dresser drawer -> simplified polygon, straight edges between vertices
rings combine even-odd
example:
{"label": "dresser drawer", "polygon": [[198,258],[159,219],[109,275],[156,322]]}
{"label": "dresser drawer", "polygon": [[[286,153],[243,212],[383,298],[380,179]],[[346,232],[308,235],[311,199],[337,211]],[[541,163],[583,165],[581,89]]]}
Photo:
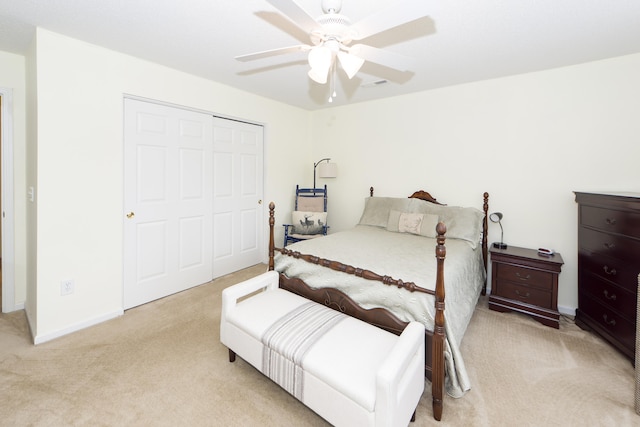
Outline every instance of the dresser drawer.
{"label": "dresser drawer", "polygon": [[601,304],[605,305],[621,314],[629,321],[635,322],[636,316],[636,302],[637,298],[635,293],[632,293],[588,273],[586,276],[581,277],[581,285],[580,292]]}
{"label": "dresser drawer", "polygon": [[635,348],[635,322],[631,323],[612,310],[585,295],[580,300],[580,309],[583,315],[591,318],[593,322],[609,333],[613,337],[622,343],[624,347],[632,349]]}
{"label": "dresser drawer", "polygon": [[614,283],[633,293],[635,296],[638,286],[637,281],[637,277],[640,272],[640,256],[637,260],[635,264],[617,259],[582,251],[579,254],[579,267],[581,271],[601,278]]}
{"label": "dresser drawer", "polygon": [[496,264],[497,270],[497,279],[500,281],[509,281],[517,284],[537,287],[549,291],[553,290],[553,274],[549,272],[535,270],[519,266],[504,264]]}
{"label": "dresser drawer", "polygon": [[583,225],[596,228],[604,231],[633,237],[640,238],[640,214],[632,212],[620,211],[611,209],[601,208],[590,206],[581,206],[580,211],[580,224]]}
{"label": "dresser drawer", "polygon": [[640,241],[629,238],[615,236],[611,234],[582,227],[579,231],[579,243],[581,248],[596,254],[616,258],[620,260],[630,261],[633,265],[638,263],[638,255],[640,252]]}
{"label": "dresser drawer", "polygon": [[552,295],[551,291],[547,291],[517,284],[512,282],[499,282],[497,295],[502,297],[532,305],[549,309],[555,309],[552,305]]}

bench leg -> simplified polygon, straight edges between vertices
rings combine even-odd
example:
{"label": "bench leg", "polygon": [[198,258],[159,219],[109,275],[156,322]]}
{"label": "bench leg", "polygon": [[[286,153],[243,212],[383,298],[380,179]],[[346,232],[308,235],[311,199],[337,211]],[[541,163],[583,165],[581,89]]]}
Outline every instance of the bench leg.
{"label": "bench leg", "polygon": [[418,409],[414,410],[414,412],[410,420],[411,422],[415,422],[416,418],[416,412],[417,410]]}
{"label": "bench leg", "polygon": [[228,350],[229,354],[229,362],[233,363],[234,361],[235,363],[236,356],[235,352],[230,349]]}

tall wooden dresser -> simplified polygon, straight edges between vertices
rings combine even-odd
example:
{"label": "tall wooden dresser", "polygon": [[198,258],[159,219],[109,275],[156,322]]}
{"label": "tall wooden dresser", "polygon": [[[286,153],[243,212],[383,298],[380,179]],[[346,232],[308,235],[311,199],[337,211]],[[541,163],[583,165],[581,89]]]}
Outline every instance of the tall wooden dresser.
{"label": "tall wooden dresser", "polygon": [[578,308],[576,312],[576,324],[585,329],[589,329],[600,335],[633,361],[635,357],[637,292],[640,269],[640,193],[595,193],[575,192],[576,201],[579,205],[578,218]]}

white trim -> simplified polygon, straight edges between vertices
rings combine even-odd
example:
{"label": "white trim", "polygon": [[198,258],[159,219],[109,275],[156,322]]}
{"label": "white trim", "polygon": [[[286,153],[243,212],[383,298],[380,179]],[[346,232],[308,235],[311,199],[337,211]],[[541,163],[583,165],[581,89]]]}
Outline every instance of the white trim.
{"label": "white trim", "polygon": [[108,313],[79,322],[64,328],[47,334],[34,336],[34,344],[40,344],[63,336],[87,328],[123,315],[125,311],[121,310],[117,310],[112,312]]}
{"label": "white trim", "polygon": [[561,314],[566,315],[571,317],[575,317],[576,312],[576,308],[574,307],[558,306],[558,310]]}
{"label": "white trim", "polygon": [[14,227],[14,193],[13,140],[13,89],[0,87],[0,91],[2,106],[2,188],[0,192],[2,200],[2,210],[4,214],[1,222],[2,232],[2,312],[9,312],[19,310],[18,306],[24,307],[24,301],[16,305],[15,298],[15,264]]}

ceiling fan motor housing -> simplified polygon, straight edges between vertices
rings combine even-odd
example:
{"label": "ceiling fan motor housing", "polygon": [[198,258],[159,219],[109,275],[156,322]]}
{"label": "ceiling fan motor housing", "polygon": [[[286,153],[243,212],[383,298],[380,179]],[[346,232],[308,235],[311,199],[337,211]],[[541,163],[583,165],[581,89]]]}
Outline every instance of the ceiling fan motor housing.
{"label": "ceiling fan motor housing", "polygon": [[323,28],[323,32],[317,31],[312,32],[310,35],[311,40],[314,45],[318,45],[325,41],[333,39],[345,45],[349,44],[352,40],[351,22],[349,18],[343,15],[335,13],[330,13],[319,16],[316,20]]}

